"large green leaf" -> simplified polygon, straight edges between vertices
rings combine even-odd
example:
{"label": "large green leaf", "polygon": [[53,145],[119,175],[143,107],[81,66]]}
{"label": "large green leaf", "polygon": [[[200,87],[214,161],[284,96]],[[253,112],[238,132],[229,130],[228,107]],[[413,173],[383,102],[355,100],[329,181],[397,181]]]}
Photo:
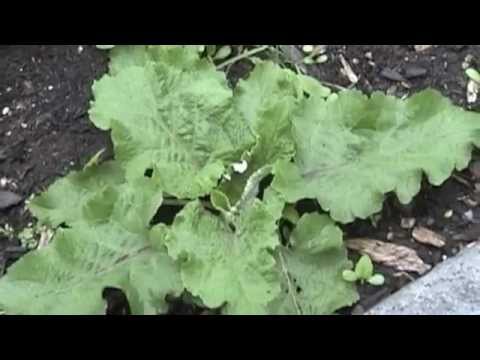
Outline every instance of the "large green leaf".
{"label": "large green leaf", "polygon": [[179,295],[183,288],[177,267],[162,247],[153,245],[150,240],[149,223],[161,204],[162,192],[151,178],[138,179],[132,183],[110,184],[95,181],[111,173],[111,164],[90,168],[84,173],[75,173],[55,185],[36,202],[35,212],[39,218],[52,224],[66,223],[70,228],[57,230],[55,237],[47,247],[30,253],[17,262],[0,281],[0,308],[12,314],[101,314],[105,305],[101,294],[105,287],[119,288],[125,292],[134,314],[151,314],[165,311],[167,306],[165,298],[168,294]]}
{"label": "large green leaf", "polygon": [[151,48],[146,61],[138,60],[139,55],[133,55],[126,49],[118,50],[115,69],[112,75],[107,75],[94,85],[95,100],[90,113],[93,122],[101,129],[111,129],[117,159],[122,162],[128,179],[143,177],[146,169],[155,169],[156,178],[166,193],[182,198],[193,198],[207,194],[216,186],[227,165],[239,158],[252,144],[254,140],[247,124],[232,107],[232,92],[228,87],[224,74],[216,71],[212,64],[199,58],[195,49],[184,47],[158,46]]}
{"label": "large green leaf", "polygon": [[208,307],[216,308],[226,304],[225,312],[229,314],[266,314],[268,304],[279,294],[280,288],[279,277],[275,270],[275,259],[270,252],[279,244],[276,232],[276,220],[262,202],[256,200],[230,225],[224,219],[215,216],[205,209],[197,202],[189,203],[177,217],[171,229],[167,229],[163,226],[156,228],[157,239],[164,239],[170,256],[176,260],[181,269],[181,276],[186,288],[195,296],[199,296]]}
{"label": "large green leaf", "polygon": [[80,172],[73,172],[68,176],[57,181],[45,192],[34,198],[29,204],[29,208],[33,215],[43,223],[52,227],[56,227],[63,223],[70,224],[82,219],[82,213],[85,206],[93,197],[97,196],[98,192],[113,185],[119,185],[125,182],[124,173],[118,163],[112,162],[108,162],[101,166],[92,166]]}
{"label": "large green leaf", "polygon": [[182,290],[181,281],[176,266],[166,253],[152,248],[146,235],[131,233],[119,224],[109,224],[92,227],[85,224],[69,230],[59,230],[50,246],[27,255],[9,269],[8,273],[0,282],[0,307],[9,314],[36,315],[75,315],[104,314],[105,303],[102,297],[102,290],[107,287],[119,288],[125,292],[134,314],[152,314],[165,312],[167,307],[165,298],[168,294],[179,295]]}
{"label": "large green leaf", "polygon": [[278,270],[282,275],[282,292],[270,305],[270,310],[273,314],[288,315],[328,315],[343,307],[350,306],[358,300],[358,296],[353,285],[344,281],[341,273],[350,266],[342,239],[342,232],[326,215],[310,214],[302,216],[291,236],[291,247],[287,248],[283,247],[278,249],[277,254]]}
{"label": "large green leaf", "polygon": [[232,202],[236,202],[240,197],[249,178],[257,171],[267,165],[273,165],[278,159],[290,159],[294,154],[295,148],[291,130],[292,117],[300,100],[304,98],[305,93],[328,97],[329,91],[312,78],[298,75],[287,69],[283,69],[270,62],[258,62],[247,80],[241,80],[235,89],[235,106],[253,130],[257,140],[255,147],[251,151],[251,156],[247,158],[248,168],[243,174],[234,174],[231,181],[225,182],[222,186],[223,191],[227,194]]}
{"label": "large green leaf", "polygon": [[373,94],[371,98],[354,91],[347,91],[340,94],[336,101],[327,101],[317,96],[307,100],[295,117],[293,129],[297,151],[294,163],[283,161],[276,165],[274,186],[290,203],[305,198],[316,198],[324,210],[328,211],[335,220],[346,223],[358,218],[365,218],[381,210],[385,194],[394,191],[402,203],[409,203],[420,189],[423,172],[433,185],[440,185],[449,177],[454,169],[464,169],[469,162],[473,144],[479,143],[480,115],[457,108],[435,91],[424,91],[404,101],[378,93]]}

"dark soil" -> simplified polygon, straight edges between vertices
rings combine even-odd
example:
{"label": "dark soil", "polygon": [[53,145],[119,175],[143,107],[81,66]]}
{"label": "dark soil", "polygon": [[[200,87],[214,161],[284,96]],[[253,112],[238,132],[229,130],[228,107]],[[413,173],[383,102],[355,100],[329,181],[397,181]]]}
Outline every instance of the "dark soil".
{"label": "dark soil", "polygon": [[[480,45],[438,45],[422,52],[416,52],[412,45],[332,45],[327,48],[329,59],[327,63],[309,68],[310,73],[321,80],[346,87],[351,86],[348,78],[341,74],[340,55],[343,55],[359,78],[357,88],[367,93],[374,91],[380,91],[387,92],[400,97],[404,95],[411,94],[430,87],[436,89],[459,105],[465,106],[467,81],[462,65],[468,55],[472,56],[471,66],[480,68]],[[406,81],[393,81],[381,74],[385,71],[394,72],[403,77]],[[426,73],[417,77],[407,78],[409,73],[417,69],[421,69]],[[476,106],[480,105],[477,101]]]}
{"label": "dark soil", "polygon": [[[108,135],[98,130],[89,122],[87,112],[90,99],[92,82],[103,74],[107,67],[107,55],[91,46],[84,46],[81,52],[78,46],[33,46],[0,46],[0,113],[7,106],[11,111],[7,116],[0,115],[0,178],[4,187],[0,186],[0,191],[7,190],[27,198],[32,194],[42,191],[56,179],[81,166],[100,149],[111,149]],[[439,45],[419,54],[409,45],[332,45],[327,48],[329,59],[326,63],[308,68],[310,74],[324,81],[345,87],[351,86],[348,80],[341,72],[340,53],[344,56],[360,79],[357,87],[367,93],[377,90],[400,96],[411,94],[428,87],[435,88],[461,106],[466,107],[466,79],[462,65],[468,54],[472,56],[472,65],[480,67],[480,45]],[[454,255],[469,242],[480,238],[480,209],[474,202],[480,202],[480,195],[475,192],[475,181],[468,170],[457,175],[438,188],[427,186],[409,207],[400,206],[392,195],[387,202],[380,221],[375,228],[369,221],[359,221],[346,227],[347,238],[366,237],[395,243],[413,248],[425,262],[433,266]],[[417,277],[415,274],[402,274],[383,266],[377,266],[377,271],[386,275],[386,284],[379,288],[360,286],[361,302],[353,308],[345,309],[342,313],[361,313]],[[410,231],[400,227],[402,218],[415,218],[417,223],[441,234],[447,239],[446,247],[439,249],[413,242]],[[18,231],[32,221],[22,203],[7,210],[0,210],[0,227],[8,224]],[[0,276],[9,265],[24,253],[16,241],[0,234]],[[404,77],[405,81],[392,80],[385,77],[385,68],[392,74]],[[233,77],[248,71],[248,66],[232,69]],[[406,75],[417,72],[418,77],[406,79]],[[444,213],[453,210],[452,216],[447,218]],[[471,209],[474,217],[464,216]],[[189,313],[188,308],[177,312]],[[469,108],[478,108],[479,102]],[[352,260],[359,256],[352,253]]]}
{"label": "dark soil", "polygon": [[[0,179],[7,183],[1,190],[7,190],[26,198],[33,194],[43,190],[57,178],[80,166],[93,155],[109,145],[109,136],[99,131],[89,123],[87,111],[90,99],[92,82],[106,71],[107,61],[105,53],[98,51],[93,47],[87,46],[80,52],[78,46],[0,46],[0,109],[9,108],[11,113],[5,116],[0,115]],[[0,227],[8,224],[15,229],[22,229],[32,220],[22,205],[0,212]],[[12,243],[0,235],[0,270],[2,264],[16,258],[19,252],[5,251],[19,248],[17,243]]]}

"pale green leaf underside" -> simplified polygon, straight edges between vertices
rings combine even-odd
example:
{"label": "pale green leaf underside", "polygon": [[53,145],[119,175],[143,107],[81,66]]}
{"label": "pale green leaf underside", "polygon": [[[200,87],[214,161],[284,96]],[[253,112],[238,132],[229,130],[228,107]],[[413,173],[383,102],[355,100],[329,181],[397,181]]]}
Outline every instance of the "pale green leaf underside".
{"label": "pale green leaf underside", "polygon": [[440,185],[451,175],[452,170],[465,168],[470,160],[472,145],[479,143],[480,115],[457,108],[435,91],[424,91],[405,101],[376,93],[370,99],[358,92],[347,91],[340,94],[337,100],[329,102],[317,97],[307,100],[295,118],[293,129],[297,151],[294,163],[284,161],[277,164],[273,186],[283,194],[290,203],[306,198],[316,198],[324,210],[329,211],[333,219],[347,224],[357,218],[365,218],[381,210],[385,194],[394,191],[402,203],[408,203],[420,190],[422,176],[424,172],[433,185]]}
{"label": "pale green leaf underside", "polygon": [[280,288],[278,276],[275,271],[275,260],[270,251],[278,245],[278,238],[276,234],[276,220],[261,202],[256,201],[238,217],[233,229],[222,219],[214,216],[205,210],[196,202],[190,203],[177,217],[171,229],[159,232],[165,236],[169,255],[176,260],[181,269],[181,276],[186,288],[194,295],[200,297],[207,306],[216,308],[226,304],[225,312],[229,314],[267,314],[267,304],[278,295]]}
{"label": "pale green leaf underside", "polygon": [[111,129],[117,159],[122,162],[128,179],[143,177],[146,169],[155,169],[157,179],[166,193],[182,198],[193,198],[207,194],[216,186],[227,165],[236,159],[252,145],[253,138],[247,124],[233,108],[232,103],[233,96],[223,73],[217,72],[212,64],[200,59],[194,49],[179,47],[149,47],[146,61],[141,55],[118,49],[113,72],[94,84],[95,101],[90,112],[93,123],[102,129]]}
{"label": "pale green leaf underside", "polygon": [[328,315],[343,307],[349,306],[359,300],[354,285],[345,282],[341,273],[350,266],[342,239],[342,233],[327,216],[313,214],[302,217],[291,236],[294,241],[292,248],[281,248],[277,250],[277,258],[278,270],[282,278],[282,293],[270,305],[270,310],[273,314],[286,315]]}

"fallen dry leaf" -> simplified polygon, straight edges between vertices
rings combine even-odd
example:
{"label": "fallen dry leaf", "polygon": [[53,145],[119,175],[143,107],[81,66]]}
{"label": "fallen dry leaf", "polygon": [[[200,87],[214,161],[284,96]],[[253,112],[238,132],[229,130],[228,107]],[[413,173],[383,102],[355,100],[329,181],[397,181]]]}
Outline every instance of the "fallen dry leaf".
{"label": "fallen dry leaf", "polygon": [[444,247],[446,243],[446,239],[441,235],[434,232],[424,227],[418,226],[412,231],[412,235],[413,239],[420,243],[430,245],[435,247],[440,248]]}
{"label": "fallen dry leaf", "polygon": [[399,271],[410,272],[414,272],[421,275],[431,269],[430,265],[424,263],[414,250],[407,247],[393,244],[371,239],[363,238],[359,238],[357,239],[352,239],[347,241],[347,246],[349,249],[357,251],[364,255],[368,255],[372,260],[373,262],[394,268]]}

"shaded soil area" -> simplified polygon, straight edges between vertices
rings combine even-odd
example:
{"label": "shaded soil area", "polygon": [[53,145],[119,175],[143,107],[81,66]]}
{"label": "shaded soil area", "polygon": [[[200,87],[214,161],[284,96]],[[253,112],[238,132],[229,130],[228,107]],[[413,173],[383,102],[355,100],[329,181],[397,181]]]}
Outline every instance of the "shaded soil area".
{"label": "shaded soil area", "polygon": [[[24,201],[31,195],[43,190],[56,179],[81,166],[100,150],[111,148],[108,134],[101,132],[89,123],[87,111],[91,97],[91,84],[107,70],[107,54],[90,46],[0,46],[0,191],[9,191],[21,196]],[[480,45],[439,45],[420,53],[408,45],[331,45],[326,48],[327,62],[307,68],[309,73],[323,81],[345,87],[352,85],[342,71],[341,57],[348,61],[359,80],[357,87],[367,93],[377,90],[401,97],[428,87],[435,88],[461,106],[478,110],[480,103],[466,104],[467,79],[462,66],[465,61],[480,68]],[[442,186],[437,188],[425,185],[423,191],[410,206],[400,206],[393,196],[387,202],[380,221],[375,226],[369,221],[359,221],[345,228],[347,238],[362,237],[388,241],[414,249],[425,263],[433,266],[454,255],[469,242],[478,240],[480,233],[480,195],[473,171],[468,170],[454,176]],[[386,283],[383,287],[360,286],[361,300],[354,308],[346,309],[341,313],[361,313],[417,277],[417,275],[402,273],[381,265],[376,270],[386,275]],[[408,218],[415,219],[415,224],[424,226],[445,237],[446,245],[440,249],[412,241],[411,230],[400,225]],[[22,202],[7,209],[0,209],[0,228],[7,224],[18,231],[32,221]],[[0,234],[0,276],[9,265],[24,253],[16,240]],[[238,77],[248,71],[249,66],[239,65],[238,69],[232,69],[232,77]],[[178,313],[192,313],[191,309],[176,308]],[[352,260],[359,256],[352,251]]]}

